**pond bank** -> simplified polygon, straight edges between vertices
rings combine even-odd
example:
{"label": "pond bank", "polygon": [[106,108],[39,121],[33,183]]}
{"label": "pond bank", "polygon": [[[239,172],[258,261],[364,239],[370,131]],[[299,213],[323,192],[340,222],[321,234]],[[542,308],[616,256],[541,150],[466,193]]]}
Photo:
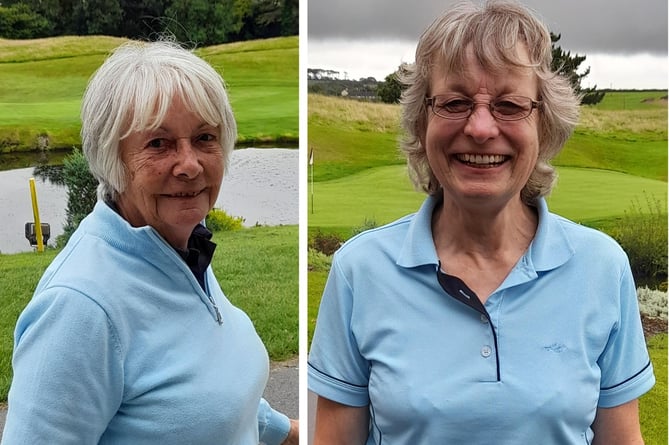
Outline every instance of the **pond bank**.
{"label": "pond bank", "polygon": [[[299,223],[299,180],[298,173],[299,151],[294,149],[246,148],[236,150],[232,153],[229,171],[225,174],[220,193],[215,206],[226,211],[230,215],[244,218],[244,226],[263,225],[290,225]],[[15,253],[33,250],[24,236],[24,224],[33,220],[28,178],[34,177],[34,168],[22,168],[0,172],[0,253]],[[67,194],[65,187],[36,178],[36,185],[41,221],[51,224],[51,237],[48,244],[53,245],[57,236],[62,234],[66,215]]]}
{"label": "pond bank", "polygon": [[[37,149],[33,147],[21,147],[7,151],[3,151],[0,147],[0,171],[32,167],[39,165],[62,165],[64,158],[71,153],[74,148],[82,148],[77,146],[75,147],[51,147],[47,149]],[[289,149],[295,149],[299,148],[299,139],[290,137],[273,140],[261,140],[249,139],[237,142],[234,149],[257,148],[274,148],[279,147]]]}

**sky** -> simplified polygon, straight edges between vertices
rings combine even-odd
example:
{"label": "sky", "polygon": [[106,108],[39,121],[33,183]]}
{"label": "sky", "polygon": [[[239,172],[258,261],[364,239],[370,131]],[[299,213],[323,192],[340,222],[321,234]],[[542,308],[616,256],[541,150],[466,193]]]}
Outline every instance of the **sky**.
{"label": "sky", "polygon": [[[667,0],[523,0],[523,4],[535,10],[552,32],[562,35],[558,45],[566,51],[587,57],[580,68],[590,67],[591,71],[581,84],[586,87],[613,88],[667,88],[669,77],[667,58],[667,33],[668,21]],[[307,4],[308,12],[308,68],[335,69],[350,79],[372,77],[382,80],[404,62],[413,62],[416,43],[421,33],[435,18],[456,1],[452,0],[415,0],[411,1],[367,0],[309,0]]]}

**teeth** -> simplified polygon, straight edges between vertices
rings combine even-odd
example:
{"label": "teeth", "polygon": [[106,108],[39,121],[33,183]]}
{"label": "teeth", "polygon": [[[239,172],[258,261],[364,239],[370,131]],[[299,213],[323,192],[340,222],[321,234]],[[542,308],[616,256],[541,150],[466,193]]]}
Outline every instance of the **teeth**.
{"label": "teeth", "polygon": [[190,193],[177,193],[172,196],[179,197],[193,197],[199,194],[199,192],[194,192]]}
{"label": "teeth", "polygon": [[503,162],[507,158],[502,155],[490,155],[458,154],[457,157],[459,160],[467,163],[481,165],[488,165],[499,164]]}

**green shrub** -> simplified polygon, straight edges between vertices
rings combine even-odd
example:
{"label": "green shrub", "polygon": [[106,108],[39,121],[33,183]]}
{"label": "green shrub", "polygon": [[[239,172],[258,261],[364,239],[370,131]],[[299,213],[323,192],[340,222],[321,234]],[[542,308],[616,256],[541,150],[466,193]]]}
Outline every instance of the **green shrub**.
{"label": "green shrub", "polygon": [[56,242],[57,246],[64,246],[78,226],[82,219],[92,211],[97,200],[97,181],[90,172],[87,161],[81,150],[75,149],[72,153],[65,158],[63,163],[62,176],[63,181],[67,188],[66,222],[63,229],[64,233],[58,237]]}
{"label": "green shrub", "polygon": [[334,233],[324,233],[318,230],[313,236],[309,243],[309,248],[315,250],[324,254],[325,255],[330,256],[343,244],[344,240],[338,235]]}
{"label": "green shrub", "polygon": [[230,216],[224,210],[213,208],[208,214],[206,218],[206,227],[213,232],[226,231],[232,231],[241,229],[245,218],[240,217]]}
{"label": "green shrub", "polygon": [[353,228],[352,231],[352,236],[354,236],[368,230],[378,227],[378,222],[377,224],[376,220],[372,219],[365,218],[365,219],[362,225]]}
{"label": "green shrub", "polygon": [[327,255],[313,248],[308,248],[308,267],[309,271],[329,272],[332,261],[332,255]]}
{"label": "green shrub", "polygon": [[611,231],[611,235],[616,239],[626,252],[629,258],[634,278],[638,284],[648,283],[656,287],[659,282],[667,281],[667,215],[665,211],[665,205],[658,199],[652,200],[646,196],[645,206],[642,206],[638,199],[633,202],[630,209]]}

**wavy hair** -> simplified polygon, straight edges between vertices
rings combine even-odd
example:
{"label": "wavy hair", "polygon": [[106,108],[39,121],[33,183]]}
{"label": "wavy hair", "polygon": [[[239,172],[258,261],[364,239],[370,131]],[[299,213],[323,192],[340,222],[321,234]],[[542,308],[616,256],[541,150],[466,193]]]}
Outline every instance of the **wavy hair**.
{"label": "wavy hair", "polygon": [[237,136],[236,124],[228,99],[223,79],[209,64],[188,50],[171,41],[164,40],[156,42],[130,42],[117,48],[93,75],[85,91],[82,103],[81,114],[82,125],[81,129],[82,149],[93,175],[99,182],[97,194],[100,200],[115,201],[127,186],[128,172],[121,159],[120,141],[134,132],[155,129],[164,121],[174,97],[181,97],[185,105],[210,125],[218,127],[220,132],[219,137],[223,151],[223,161],[226,167]]}
{"label": "wavy hair", "polygon": [[[539,129],[539,156],[533,171],[521,193],[524,202],[531,203],[538,197],[549,194],[555,183],[557,175],[550,162],[560,151],[571,134],[578,121],[580,100],[568,80],[551,69],[552,53],[550,32],[532,11],[515,2],[492,0],[480,6],[470,3],[459,3],[439,17],[424,31],[417,46],[414,64],[408,65],[400,77],[407,87],[401,97],[402,115],[402,124],[405,134],[400,146],[406,157],[410,176],[415,186],[429,194],[437,194],[441,187],[429,165],[425,149],[420,142],[426,131],[428,111],[424,99],[430,95],[430,77],[434,69],[442,69],[446,73],[455,73],[464,68],[467,48],[471,45],[476,59],[486,71],[498,74],[512,68],[530,68],[537,75],[539,87],[539,98],[543,103],[538,121]],[[526,45],[529,57],[529,64],[519,57],[517,51],[518,44]]]}

